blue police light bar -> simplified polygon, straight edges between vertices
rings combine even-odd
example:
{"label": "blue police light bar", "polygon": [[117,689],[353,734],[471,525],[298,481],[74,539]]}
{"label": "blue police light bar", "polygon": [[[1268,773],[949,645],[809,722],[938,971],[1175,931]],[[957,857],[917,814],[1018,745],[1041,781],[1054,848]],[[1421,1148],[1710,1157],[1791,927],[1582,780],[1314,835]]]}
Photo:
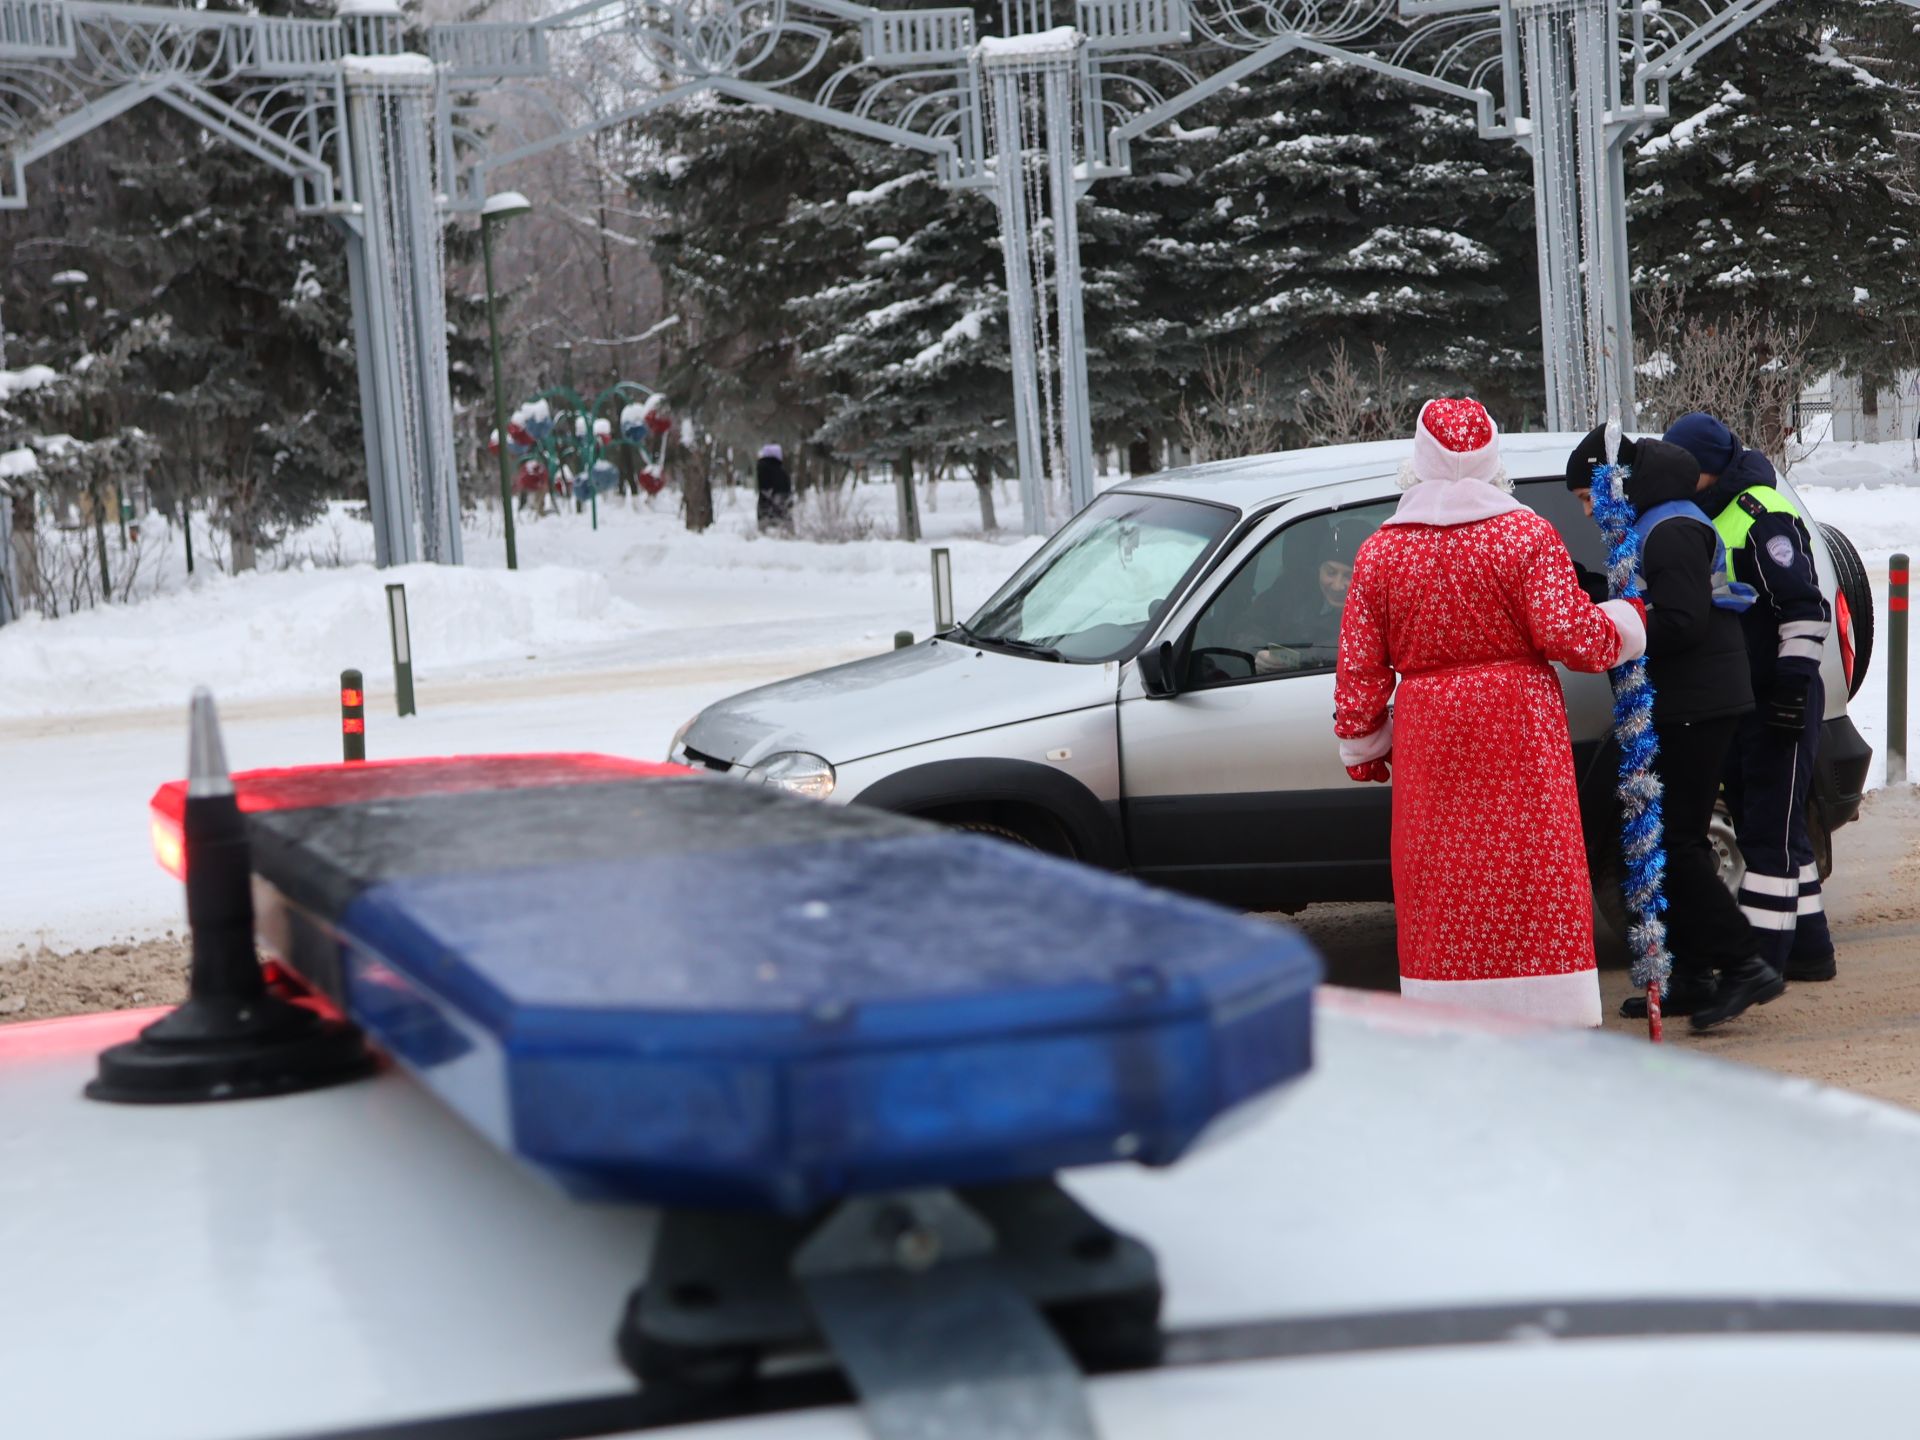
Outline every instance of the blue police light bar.
{"label": "blue police light bar", "polygon": [[834,807],[728,781],[649,775],[547,787],[421,795],[417,772],[408,798],[250,813],[255,869],[283,910],[262,918],[262,932],[306,934],[290,959],[472,1127],[576,1193],[687,1208],[753,1207],[801,1212],[852,1192],[1007,1182],[1117,1158],[1164,1166],[1185,1154],[1222,1115],[1307,1070],[1317,957],[1294,932],[1031,852],[880,813]]}

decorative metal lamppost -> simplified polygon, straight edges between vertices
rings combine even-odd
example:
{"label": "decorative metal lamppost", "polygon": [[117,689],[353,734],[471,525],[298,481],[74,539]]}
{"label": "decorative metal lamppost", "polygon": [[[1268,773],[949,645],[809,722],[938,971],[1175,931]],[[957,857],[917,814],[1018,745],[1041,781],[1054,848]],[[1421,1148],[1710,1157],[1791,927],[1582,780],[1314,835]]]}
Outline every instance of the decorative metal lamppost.
{"label": "decorative metal lamppost", "polygon": [[523,194],[510,191],[490,196],[481,210],[481,230],[491,354],[495,427],[491,447],[498,459],[507,569],[518,569],[512,488],[510,479],[501,346],[493,262],[492,235],[495,224],[529,212],[533,207]]}

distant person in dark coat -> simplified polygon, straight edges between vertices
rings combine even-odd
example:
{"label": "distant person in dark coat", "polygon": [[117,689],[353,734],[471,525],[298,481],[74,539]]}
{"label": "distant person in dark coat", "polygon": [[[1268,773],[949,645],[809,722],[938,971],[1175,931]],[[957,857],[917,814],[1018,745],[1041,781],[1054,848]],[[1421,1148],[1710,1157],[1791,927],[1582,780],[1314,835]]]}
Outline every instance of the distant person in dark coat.
{"label": "distant person in dark coat", "polygon": [[763,446],[758,458],[756,476],[758,494],[757,509],[759,530],[788,530],[792,526],[793,492],[792,480],[784,464],[782,447],[776,443]]}

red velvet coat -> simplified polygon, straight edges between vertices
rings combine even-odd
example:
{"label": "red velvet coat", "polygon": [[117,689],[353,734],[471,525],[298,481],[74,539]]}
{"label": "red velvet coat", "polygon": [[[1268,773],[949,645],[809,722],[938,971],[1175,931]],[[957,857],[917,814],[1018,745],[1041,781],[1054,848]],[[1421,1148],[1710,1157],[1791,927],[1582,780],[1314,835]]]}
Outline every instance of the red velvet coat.
{"label": "red velvet coat", "polygon": [[1608,669],[1621,650],[1621,632],[1582,592],[1564,544],[1547,520],[1523,509],[1456,526],[1387,525],[1361,547],[1344,613],[1336,685],[1336,733],[1345,741],[1373,735],[1386,724],[1392,699],[1392,862],[1403,992],[1569,1023],[1598,1023],[1591,900],[1563,697],[1551,660],[1588,673]]}

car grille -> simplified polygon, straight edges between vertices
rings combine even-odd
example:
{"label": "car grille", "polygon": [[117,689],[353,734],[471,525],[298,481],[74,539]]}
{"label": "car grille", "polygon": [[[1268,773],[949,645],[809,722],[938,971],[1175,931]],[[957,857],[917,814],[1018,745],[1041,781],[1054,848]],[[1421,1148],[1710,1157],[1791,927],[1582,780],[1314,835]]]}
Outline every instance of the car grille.
{"label": "car grille", "polygon": [[733,768],[729,762],[705,754],[689,748],[683,748],[684,761],[690,766],[701,767],[715,772],[728,773]]}

